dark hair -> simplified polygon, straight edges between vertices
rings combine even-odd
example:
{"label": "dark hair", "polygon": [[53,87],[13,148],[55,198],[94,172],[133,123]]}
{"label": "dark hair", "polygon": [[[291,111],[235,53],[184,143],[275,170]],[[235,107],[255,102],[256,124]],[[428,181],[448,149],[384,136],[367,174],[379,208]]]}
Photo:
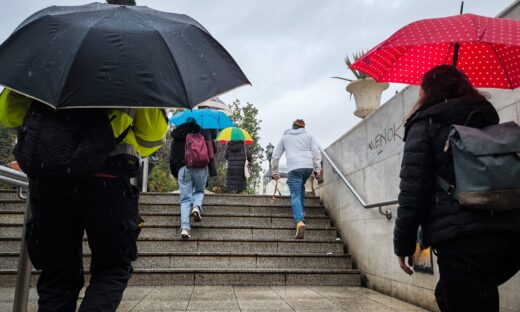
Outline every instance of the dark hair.
{"label": "dark hair", "polygon": [[472,96],[484,99],[486,98],[476,89],[472,85],[465,74],[452,65],[440,65],[431,69],[423,75],[421,86],[423,93],[412,110],[412,114],[417,111],[428,108],[451,98],[455,98],[463,96]]}

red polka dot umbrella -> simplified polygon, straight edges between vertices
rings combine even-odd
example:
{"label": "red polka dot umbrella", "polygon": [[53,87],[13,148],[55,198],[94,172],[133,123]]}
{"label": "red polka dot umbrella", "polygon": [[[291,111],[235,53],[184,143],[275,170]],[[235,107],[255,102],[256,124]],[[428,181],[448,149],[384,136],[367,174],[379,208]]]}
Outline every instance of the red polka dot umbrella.
{"label": "red polka dot umbrella", "polygon": [[469,14],[465,14],[450,17],[420,20],[412,23],[402,28],[386,40],[375,47],[353,64],[351,68],[364,72],[380,82],[395,82],[419,85],[423,74],[435,66],[445,64],[454,64],[466,74],[475,87],[483,87],[509,89],[514,89],[520,86],[520,21],[500,18],[492,18]]}

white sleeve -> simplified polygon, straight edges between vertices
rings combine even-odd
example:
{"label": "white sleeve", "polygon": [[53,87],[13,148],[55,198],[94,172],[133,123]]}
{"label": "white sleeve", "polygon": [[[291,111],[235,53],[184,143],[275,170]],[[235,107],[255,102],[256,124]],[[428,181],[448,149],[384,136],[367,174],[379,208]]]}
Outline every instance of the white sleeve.
{"label": "white sleeve", "polygon": [[314,169],[320,169],[321,171],[321,162],[322,158],[321,151],[319,145],[315,139],[311,136],[311,148],[314,166]]}
{"label": "white sleeve", "polygon": [[279,162],[281,157],[285,151],[284,145],[283,142],[283,138],[282,138],[276,147],[273,154],[271,163],[272,169],[272,173],[278,173],[279,166]]}

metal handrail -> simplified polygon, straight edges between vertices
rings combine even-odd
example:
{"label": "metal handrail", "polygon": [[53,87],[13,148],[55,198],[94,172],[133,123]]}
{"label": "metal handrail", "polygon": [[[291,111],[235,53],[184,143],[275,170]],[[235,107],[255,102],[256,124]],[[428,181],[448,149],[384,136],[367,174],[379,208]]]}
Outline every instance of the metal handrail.
{"label": "metal handrail", "polygon": [[385,216],[389,221],[392,217],[392,212],[388,207],[383,212],[383,207],[397,204],[399,200],[392,200],[379,202],[370,204],[366,203],[359,193],[356,191],[354,187],[347,179],[342,173],[341,171],[324,149],[320,147],[321,152],[327,160],[331,165],[335,173],[337,174],[361,205],[363,208],[367,209],[379,207],[378,208],[379,213]]}
{"label": "metal handrail", "polygon": [[[27,312],[31,271],[32,266],[29,260],[27,248],[25,242],[25,231],[22,231],[22,235],[21,242],[15,291],[13,306],[13,312]],[[4,166],[0,166],[0,180],[7,183],[18,187],[18,197],[25,200],[27,197],[23,195],[23,188],[27,189],[29,185],[27,176],[23,173]],[[31,216],[30,205],[30,200],[26,200],[26,205],[24,213],[24,223],[25,225]]]}

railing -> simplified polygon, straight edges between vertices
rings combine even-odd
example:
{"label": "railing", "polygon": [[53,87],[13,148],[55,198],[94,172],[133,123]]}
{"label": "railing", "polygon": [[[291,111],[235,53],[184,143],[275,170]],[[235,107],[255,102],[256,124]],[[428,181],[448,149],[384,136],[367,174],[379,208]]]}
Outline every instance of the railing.
{"label": "railing", "polygon": [[[25,232],[23,229],[22,233],[19,262],[15,290],[15,294],[13,308],[13,312],[26,312],[27,310],[29,291],[31,272],[31,264],[29,261],[28,254],[25,242]],[[21,172],[14,170],[4,166],[0,166],[0,181],[13,185],[18,187],[18,195],[22,200],[27,198],[23,194],[23,188],[28,189],[28,179],[26,175]],[[24,225],[31,216],[30,205],[30,201],[27,200],[24,215]]]}
{"label": "railing", "polygon": [[389,221],[392,217],[392,211],[388,207],[383,212],[383,207],[394,205],[398,203],[398,200],[392,200],[380,202],[369,204],[365,202],[365,201],[355,189],[353,186],[342,173],[341,171],[334,162],[324,149],[320,147],[321,152],[327,160],[331,165],[335,172],[340,178],[356,198],[363,208],[367,209],[374,208],[378,208],[379,213],[383,214]]}

